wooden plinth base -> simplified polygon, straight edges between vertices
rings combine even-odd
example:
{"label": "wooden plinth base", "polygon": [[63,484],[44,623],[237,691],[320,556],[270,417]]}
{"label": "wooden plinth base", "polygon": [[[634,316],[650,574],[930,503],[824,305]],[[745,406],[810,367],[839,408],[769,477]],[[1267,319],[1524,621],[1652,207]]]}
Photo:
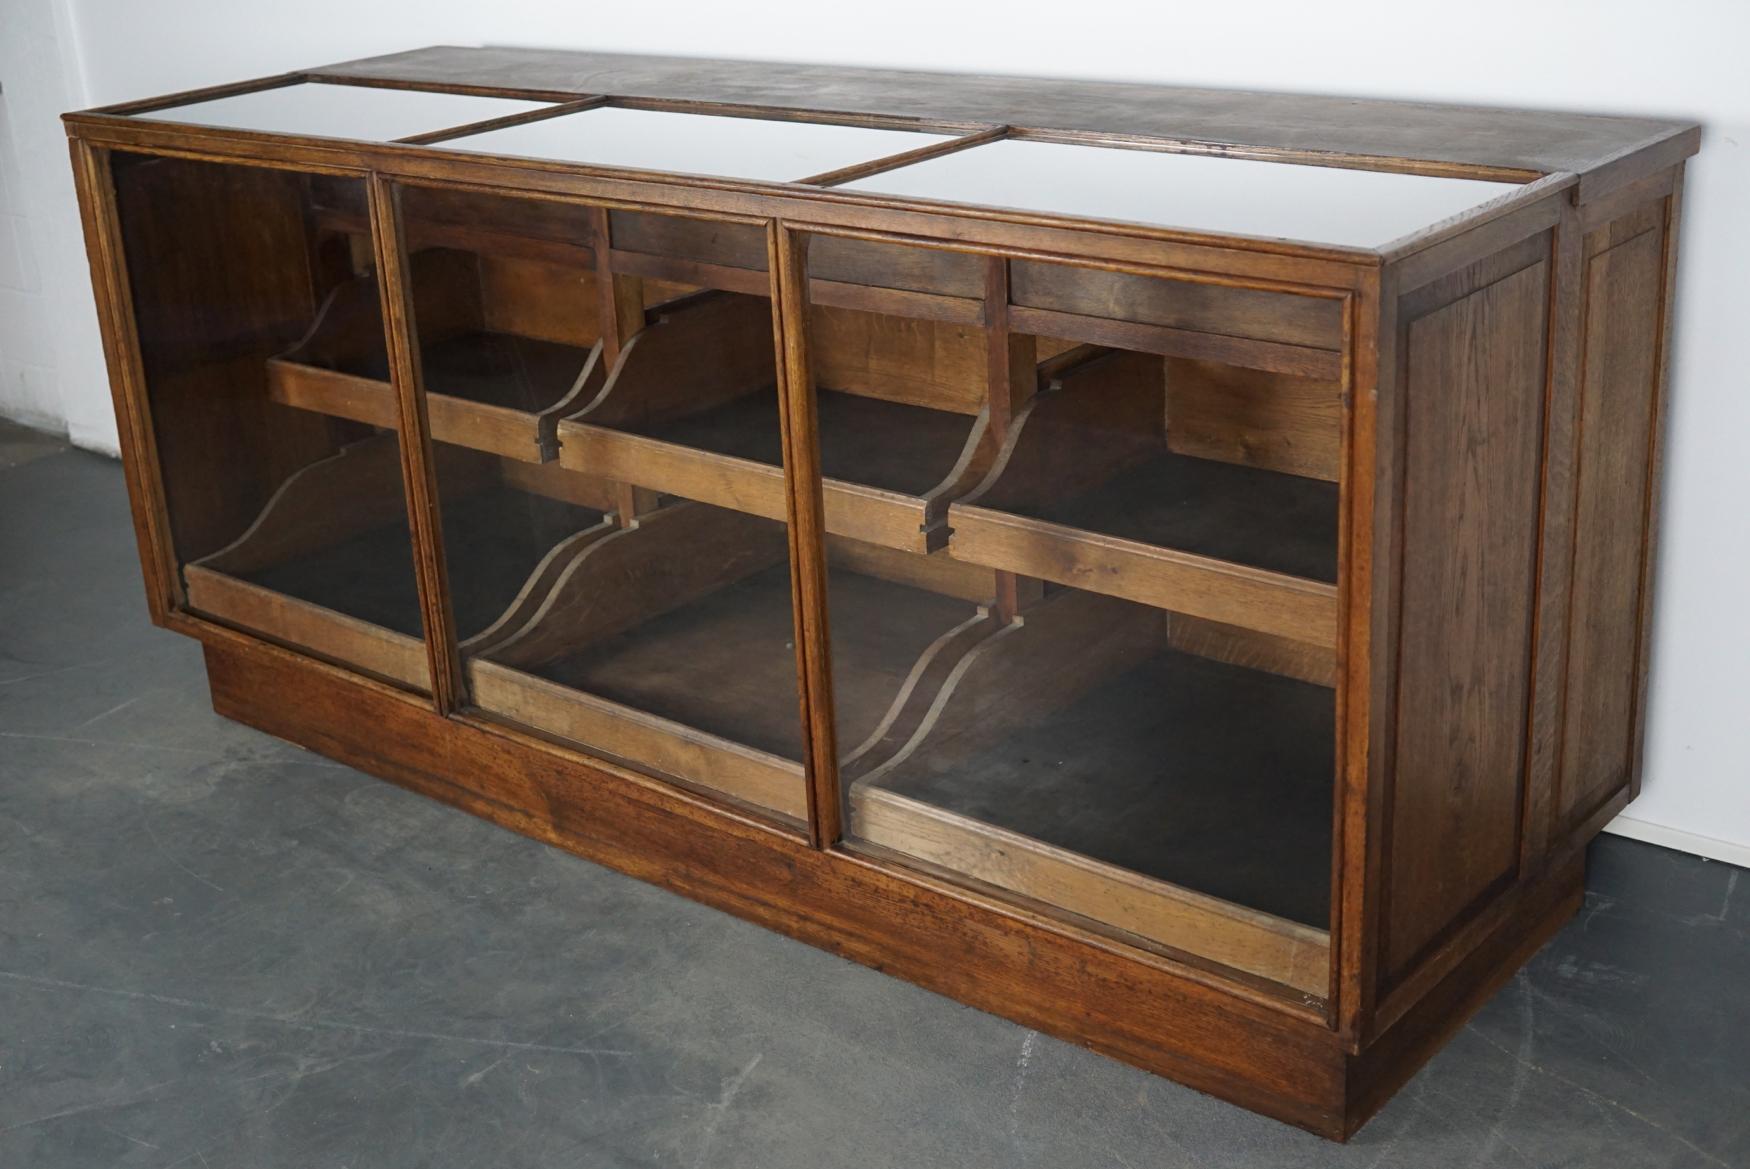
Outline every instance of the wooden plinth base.
{"label": "wooden plinth base", "polygon": [[1322,1000],[1292,1001],[872,857],[812,849],[801,836],[541,740],[486,723],[440,717],[419,699],[271,645],[202,625],[213,702],[216,712],[553,845],[909,981],[1332,1139],[1349,1136],[1577,909],[1582,892],[1583,857],[1577,856],[1529,886],[1492,934],[1372,1045],[1355,1054],[1329,1025]]}

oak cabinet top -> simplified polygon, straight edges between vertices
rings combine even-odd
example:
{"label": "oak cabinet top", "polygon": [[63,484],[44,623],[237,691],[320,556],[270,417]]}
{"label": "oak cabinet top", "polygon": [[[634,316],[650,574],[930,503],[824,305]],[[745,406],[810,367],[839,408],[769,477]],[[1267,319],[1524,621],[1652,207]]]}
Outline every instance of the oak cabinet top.
{"label": "oak cabinet top", "polygon": [[1561,182],[1584,204],[1695,152],[1700,129],[1685,121],[1142,85],[532,49],[431,47],[67,116],[71,134],[99,137],[122,121],[143,127],[165,123],[209,141],[267,136],[365,143],[380,151],[424,149],[449,158],[555,163],[591,173],[687,176],[705,183],[776,184],[964,215],[962,208],[1059,217],[1081,224],[1120,223],[1235,240],[1262,240],[1336,251],[1390,252],[1407,238],[1479,219]]}

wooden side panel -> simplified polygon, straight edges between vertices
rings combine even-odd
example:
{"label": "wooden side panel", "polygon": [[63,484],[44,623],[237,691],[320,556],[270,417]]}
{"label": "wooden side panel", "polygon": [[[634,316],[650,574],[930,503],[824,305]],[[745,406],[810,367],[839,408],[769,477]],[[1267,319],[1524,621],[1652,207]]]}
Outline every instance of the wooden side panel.
{"label": "wooden side panel", "polygon": [[1663,224],[1658,221],[1619,243],[1607,228],[1587,236],[1588,260],[1585,271],[1572,604],[1569,628],[1569,664],[1563,740],[1554,809],[1557,839],[1590,817],[1590,813],[1630,784],[1635,770],[1635,730],[1640,713],[1637,651],[1649,515],[1650,453],[1659,369],[1665,254]]}
{"label": "wooden side panel", "polygon": [[1423,291],[1401,334],[1405,467],[1398,693],[1395,716],[1395,762],[1386,803],[1382,980],[1393,984],[1517,875],[1531,647],[1549,271],[1546,242],[1542,255],[1506,274],[1488,260]]}

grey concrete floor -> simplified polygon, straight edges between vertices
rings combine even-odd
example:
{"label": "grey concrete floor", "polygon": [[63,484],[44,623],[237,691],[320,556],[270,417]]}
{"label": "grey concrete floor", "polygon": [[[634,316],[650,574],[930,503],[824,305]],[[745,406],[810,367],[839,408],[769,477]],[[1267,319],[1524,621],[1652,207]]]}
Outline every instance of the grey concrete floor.
{"label": "grey concrete floor", "polygon": [[1730,867],[1608,837],[1594,849],[1584,910],[1349,1146],[1337,1146],[790,941],[461,814],[212,715],[196,644],[148,626],[118,465],[0,428],[0,1167],[733,1166],[929,1167],[1750,1166],[1750,883]]}

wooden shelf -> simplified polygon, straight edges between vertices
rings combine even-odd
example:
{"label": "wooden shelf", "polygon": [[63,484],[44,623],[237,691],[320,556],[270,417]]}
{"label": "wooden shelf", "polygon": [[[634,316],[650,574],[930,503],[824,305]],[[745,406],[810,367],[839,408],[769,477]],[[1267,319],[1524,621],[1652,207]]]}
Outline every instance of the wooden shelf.
{"label": "wooden shelf", "polygon": [[970,650],[935,702],[933,717],[900,749],[862,773],[851,788],[852,831],[859,839],[1073,912],[1121,930],[1317,995],[1325,985],[1331,854],[1330,788],[1335,753],[1331,689],[1170,649],[1169,615],[1110,598],[1067,590],[1044,601]]}
{"label": "wooden shelf", "polygon": [[[473,699],[480,708],[609,753],[641,769],[654,770],[793,818],[805,815],[800,718],[787,542],[781,525],[744,514],[688,501],[640,517],[635,524],[576,551],[524,626],[481,651],[467,666]],[[840,716],[847,734],[868,738],[881,725],[914,669],[942,634],[979,615],[967,601],[844,568],[833,572],[832,585],[849,620],[871,635],[845,639],[835,660]]]}
{"label": "wooden shelf", "polygon": [[[771,519],[784,519],[786,506],[769,303],[750,297],[714,293],[661,316],[633,340],[597,398],[576,415],[557,424],[562,466]],[[817,395],[827,525],[830,532],[895,548],[923,551],[942,545],[946,499],[963,474],[963,462],[983,431],[982,417],[823,388]],[[692,354],[713,352],[712,363],[694,363]]]}
{"label": "wooden shelf", "polygon": [[[550,461],[557,452],[555,429],[559,417],[600,384],[599,345],[579,345],[484,327],[488,318],[481,306],[476,257],[466,252],[430,248],[412,256],[412,274],[421,339],[421,379],[426,392],[431,431],[434,439],[529,462]],[[292,350],[268,362],[268,393],[276,402],[389,429],[399,427],[399,411],[388,368],[376,278],[364,275],[341,285],[327,298],[311,330]]]}
{"label": "wooden shelf", "polygon": [[1334,646],[1336,633],[1335,585],[1336,517],[1334,485],[1164,453],[1085,493],[1043,510],[1045,515],[1022,515],[960,502],[949,507],[950,551],[957,558],[1326,647]]}
{"label": "wooden shelf", "polygon": [[985,482],[949,508],[950,553],[958,559],[1127,599],[1330,649],[1336,638],[1337,486],[1319,479],[1175,454],[1169,449],[1160,361],[1143,354],[1110,351],[1076,367],[1027,406]]}
{"label": "wooden shelf", "polygon": [[1069,498],[1030,517],[1064,527],[1170,549],[1324,583],[1336,583],[1337,487],[1332,483],[1165,452],[1119,474],[1096,489]]}
{"label": "wooden shelf", "polygon": [[[412,539],[401,494],[399,455],[392,435],[363,440],[293,475],[271,499],[256,522],[235,543],[185,568],[192,602],[205,612],[411,685],[425,685],[426,669],[421,613],[412,558]],[[605,513],[488,479],[479,460],[468,460],[464,468],[444,478],[454,488],[442,510],[447,547],[468,551],[450,557],[449,578],[455,624],[463,639],[478,637],[515,612],[523,591],[556,543],[593,538],[607,530]]]}

